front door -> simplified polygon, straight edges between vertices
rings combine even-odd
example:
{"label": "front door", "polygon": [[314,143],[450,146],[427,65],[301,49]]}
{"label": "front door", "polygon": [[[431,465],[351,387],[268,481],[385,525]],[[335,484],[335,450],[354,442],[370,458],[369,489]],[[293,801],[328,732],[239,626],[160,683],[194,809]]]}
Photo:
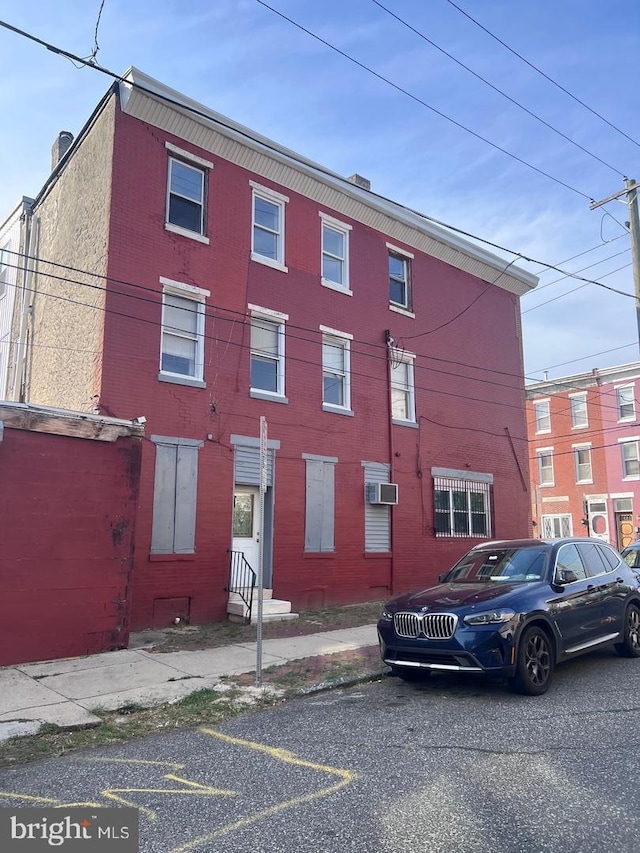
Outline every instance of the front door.
{"label": "front door", "polygon": [[233,529],[232,550],[242,552],[246,560],[257,576],[259,560],[259,489],[251,486],[237,486],[234,493],[233,518]]}
{"label": "front door", "polygon": [[616,513],[617,543],[618,550],[622,550],[628,545],[635,540],[635,534],[633,522],[633,513]]}

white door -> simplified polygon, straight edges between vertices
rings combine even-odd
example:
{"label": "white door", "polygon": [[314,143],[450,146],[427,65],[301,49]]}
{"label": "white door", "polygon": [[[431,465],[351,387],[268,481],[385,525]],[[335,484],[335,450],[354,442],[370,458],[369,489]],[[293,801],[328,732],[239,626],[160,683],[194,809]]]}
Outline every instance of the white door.
{"label": "white door", "polygon": [[608,543],[609,541],[609,529],[606,500],[600,499],[588,499],[588,510],[590,529],[590,536],[600,539]]}
{"label": "white door", "polygon": [[[232,550],[242,552],[246,560],[257,575],[259,559],[259,489],[251,486],[237,486],[234,493]],[[232,578],[232,584],[238,579]]]}

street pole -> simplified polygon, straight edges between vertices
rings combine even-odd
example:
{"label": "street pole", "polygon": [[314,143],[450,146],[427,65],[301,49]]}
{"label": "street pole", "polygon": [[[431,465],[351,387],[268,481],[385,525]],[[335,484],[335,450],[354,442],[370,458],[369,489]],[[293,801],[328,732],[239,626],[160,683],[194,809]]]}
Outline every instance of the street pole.
{"label": "street pole", "polygon": [[256,636],[256,687],[262,687],[263,627],[264,579],[264,556],[265,538],[264,531],[265,509],[265,498],[268,476],[268,430],[266,418],[261,415],[260,420],[260,471],[259,494],[259,552],[257,585],[258,589]]}
{"label": "street pole", "polygon": [[628,225],[630,238],[636,307],[636,314],[639,344],[640,346],[640,221],[638,210],[637,190],[640,185],[633,179],[625,178],[625,188],[598,202],[592,202],[588,208],[593,210],[626,194],[629,213]]}

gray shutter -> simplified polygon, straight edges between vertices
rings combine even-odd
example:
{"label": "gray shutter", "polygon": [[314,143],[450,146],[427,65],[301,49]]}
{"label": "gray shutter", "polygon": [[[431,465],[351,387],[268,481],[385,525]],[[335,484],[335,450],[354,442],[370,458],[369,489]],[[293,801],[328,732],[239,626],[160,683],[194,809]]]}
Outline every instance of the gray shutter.
{"label": "gray shutter", "polygon": [[157,444],[156,452],[152,534],[151,553],[172,553],[174,544],[175,497],[176,491],[176,469],[177,447]]}
{"label": "gray shutter", "polygon": [[305,551],[316,552],[333,552],[335,548],[334,543],[335,469],[334,463],[307,459],[306,464],[306,512],[305,535]]}
{"label": "gray shutter", "polygon": [[197,483],[198,448],[193,446],[178,445],[177,450],[176,469],[175,516],[174,553],[193,553],[195,549],[195,534]]}
{"label": "gray shutter", "polygon": [[[260,454],[259,447],[240,445],[236,445],[235,452],[235,481],[238,484],[249,485],[260,485]],[[274,451],[269,448],[267,456],[267,485],[272,487],[273,483]]]}
{"label": "gray shutter", "polygon": [[379,552],[386,553],[390,551],[390,507],[383,505],[373,505],[368,502],[366,492],[366,483],[370,482],[389,483],[389,465],[382,463],[366,463],[364,467],[365,495],[365,552]]}

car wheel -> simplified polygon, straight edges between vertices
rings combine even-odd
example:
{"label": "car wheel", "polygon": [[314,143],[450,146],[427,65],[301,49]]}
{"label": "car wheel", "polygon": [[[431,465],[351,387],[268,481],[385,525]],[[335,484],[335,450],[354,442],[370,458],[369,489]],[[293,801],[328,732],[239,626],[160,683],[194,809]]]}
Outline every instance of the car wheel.
{"label": "car wheel", "polygon": [[640,657],[640,608],[635,604],[630,604],[627,608],[624,619],[623,638],[622,642],[615,645],[616,652],[621,656],[628,657]]}
{"label": "car wheel", "polygon": [[547,691],[551,683],[553,672],[553,651],[551,642],[543,629],[535,625],[525,630],[518,647],[517,655],[516,672],[512,680],[512,686],[517,692],[529,695],[541,695]]}
{"label": "car wheel", "polygon": [[405,681],[420,681],[426,679],[431,673],[430,669],[417,668],[391,667],[391,675],[395,676]]}

